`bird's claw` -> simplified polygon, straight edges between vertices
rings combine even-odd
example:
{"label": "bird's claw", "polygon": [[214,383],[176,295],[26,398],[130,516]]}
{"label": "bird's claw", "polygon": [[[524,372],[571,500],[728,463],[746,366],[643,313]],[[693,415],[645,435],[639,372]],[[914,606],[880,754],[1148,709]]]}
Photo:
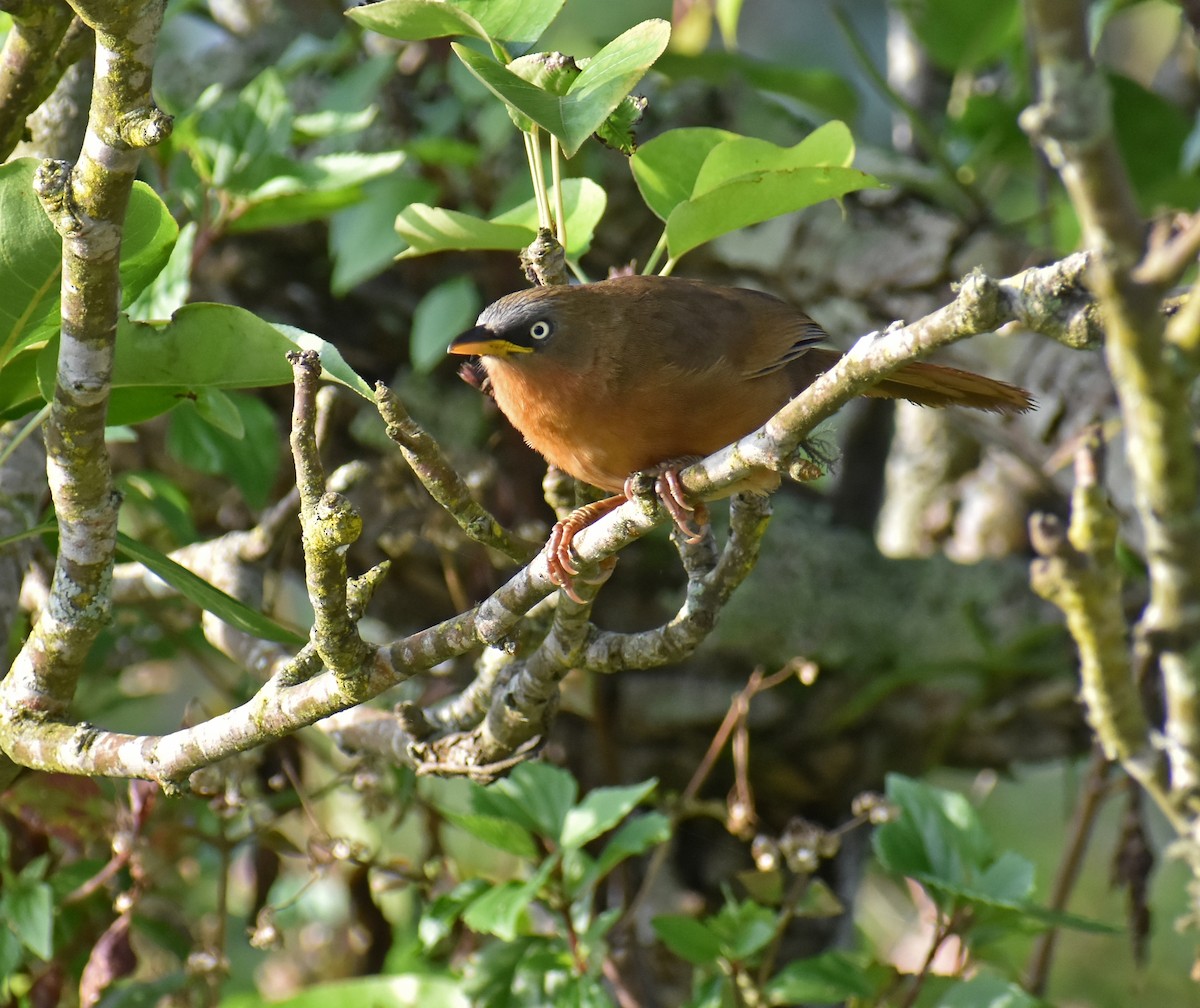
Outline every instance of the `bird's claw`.
{"label": "bird's claw", "polygon": [[700,518],[703,514],[702,526],[707,524],[707,510],[703,504],[693,505],[688,501],[679,476],[679,468],[670,466],[655,480],[655,492],[672,518],[676,527],[684,537],[686,542],[693,545],[703,539],[703,530],[698,530],[691,525],[692,517]]}
{"label": "bird's claw", "polygon": [[583,605],[585,600],[574,590],[574,579],[580,572],[577,559],[572,550],[572,543],[578,533],[626,501],[624,497],[614,496],[578,508],[554,526],[545,551],[550,582],[561,589],[574,601]]}

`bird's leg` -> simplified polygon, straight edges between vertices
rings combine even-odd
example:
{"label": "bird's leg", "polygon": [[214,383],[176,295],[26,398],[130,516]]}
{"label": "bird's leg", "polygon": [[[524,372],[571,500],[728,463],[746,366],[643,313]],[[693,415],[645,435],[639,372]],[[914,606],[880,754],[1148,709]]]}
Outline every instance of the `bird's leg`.
{"label": "bird's leg", "polygon": [[[697,460],[700,456],[689,456],[667,461],[644,473],[633,474],[626,479],[623,491],[627,499],[634,500],[638,493],[638,481],[641,476],[654,477],[653,491],[655,495],[670,515],[676,527],[689,544],[695,544],[703,539],[704,531],[709,522],[708,510],[704,502],[690,503],[679,478],[680,471]],[[692,525],[693,519],[699,526],[699,530]]]}
{"label": "bird's leg", "polygon": [[578,603],[583,601],[574,590],[572,580],[579,572],[571,553],[572,540],[580,531],[626,502],[625,496],[617,495],[578,507],[564,519],[556,523],[551,533],[546,552],[550,581],[565,590],[568,596]]}

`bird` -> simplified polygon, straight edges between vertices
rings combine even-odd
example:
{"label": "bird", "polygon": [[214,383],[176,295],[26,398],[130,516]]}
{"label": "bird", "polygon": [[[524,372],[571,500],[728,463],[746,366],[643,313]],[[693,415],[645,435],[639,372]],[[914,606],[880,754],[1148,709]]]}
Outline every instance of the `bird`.
{"label": "bird", "polygon": [[[689,522],[698,509],[682,492],[679,470],[754,431],[843,356],[836,350],[818,345],[829,337],[817,323],[791,303],[761,291],[661,275],[624,275],[590,283],[533,287],[503,296],[483,309],[474,327],[454,338],[446,352],[473,357],[486,376],[485,387],[528,445],[565,473],[614,495],[581,508],[556,524],[547,551],[551,581],[576,598],[571,579],[578,572],[569,550],[578,531],[634,496],[639,473],[655,477],[655,491],[681,532],[694,542],[700,535]],[[1002,413],[1024,412],[1036,406],[1027,390],[967,371],[916,361],[899,368],[863,394],[869,396],[905,399],[924,406],[962,406]],[[755,474],[729,491],[769,492],[779,484],[776,473]]]}

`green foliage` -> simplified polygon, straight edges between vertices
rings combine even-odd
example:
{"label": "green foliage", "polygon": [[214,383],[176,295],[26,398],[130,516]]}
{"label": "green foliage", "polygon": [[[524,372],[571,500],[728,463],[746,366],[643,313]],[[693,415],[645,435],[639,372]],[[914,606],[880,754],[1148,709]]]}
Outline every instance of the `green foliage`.
{"label": "green foliage", "polygon": [[791,148],[781,148],[766,141],[704,127],[670,131],[645,144],[632,158],[631,165],[642,196],[656,215],[666,223],[667,250],[673,260],[720,235],[860,189],[881,184],[870,176],[849,166],[854,154],[854,142],[845,124],[831,121]]}
{"label": "green foliage", "polygon": [[435,0],[382,0],[347,11],[348,16],[363,26],[398,39],[420,40],[453,35],[470,35],[484,41],[530,43],[540,37],[562,8],[564,0],[457,0],[453,4]]}
{"label": "green foliage", "polygon": [[[177,123],[168,148],[188,158],[199,187],[223,193],[216,226],[234,233],[287,225],[325,217],[362,199],[364,183],[397,172],[406,158],[400,150],[380,152],[336,151],[299,158],[291,152],[297,130],[310,131],[322,121],[311,114],[298,120],[279,72],[271,67],[232,95],[216,84],[203,92],[192,110]],[[351,131],[357,123],[343,116],[333,120]],[[183,195],[193,203],[202,198],[202,192]]]}
{"label": "green foliage", "polygon": [[981,934],[994,924],[1006,930],[1065,926],[1103,933],[1116,933],[1120,930],[1103,923],[1051,911],[1033,903],[1034,875],[1032,862],[1013,851],[997,852],[976,811],[963,795],[935,788],[894,773],[887,778],[887,796],[901,811],[901,817],[880,827],[873,837],[874,852],[885,871],[919,881],[947,916],[969,908]]}
{"label": "green foliage", "polygon": [[[408,245],[396,258],[404,259],[446,250],[515,250],[529,245],[537,234],[537,213],[535,200],[531,199],[487,221],[465,213],[417,203],[410,204],[396,217],[395,230]],[[601,187],[589,178],[564,180],[562,189],[565,215],[568,257],[577,258],[588,251],[597,225],[605,210],[606,195]]]}
{"label": "green foliage", "polygon": [[213,586],[166,556],[137,542],[124,534],[118,533],[118,551],[125,558],[139,563],[203,610],[210,612],[235,628],[258,638],[302,647],[307,638],[281,626],[261,613]]}
{"label": "green foliage", "polygon": [[599,130],[666,47],[670,27],[662,20],[649,20],[628,30],[590,59],[569,82],[567,74],[557,74],[534,82],[529,80],[489,57],[457,44],[453,46],[454,52],[473,74],[507,105],[518,127],[527,130],[527,120],[537,124],[559,140],[567,157],[573,156],[590,136]]}
{"label": "green foliage", "polygon": [[[487,23],[478,9],[420,0],[385,0],[351,12],[356,21],[396,38],[415,39],[466,34],[490,43],[491,56],[455,42],[451,48],[466,67],[504,104],[513,123],[537,144],[539,128],[550,134],[570,159],[593,134],[632,157],[633,172],[647,204],[667,225],[664,238],[671,261],[722,234],[879,183],[865,173],[849,167],[855,149],[847,127],[833,121],[789,150],[767,142],[705,129],[670,130],[651,141],[652,153],[637,152],[632,130],[644,104],[629,93],[666,49],[670,28],[665,22],[651,19],[633,27],[584,61],[554,53],[533,53],[509,60],[500,31],[510,26],[510,11],[494,11]],[[511,226],[513,213],[529,219],[529,227],[547,227],[544,209],[531,204],[489,220],[455,210],[414,203],[397,216],[397,230],[409,246],[402,257],[446,250],[518,249],[530,243],[530,234]],[[603,190],[553,182],[567,218],[557,229],[572,262],[585,253],[605,204]],[[724,33],[730,36],[740,5],[726,5],[720,14]],[[544,29],[554,14],[549,5],[522,25]],[[530,165],[535,187],[544,185],[538,156],[530,149]],[[818,89],[789,77],[788,85],[812,98]],[[852,103],[832,99],[841,108]]]}
{"label": "green foliage", "polygon": [[[39,407],[35,375],[40,367],[47,367],[52,376],[57,353],[45,351],[60,327],[61,242],[32,188],[38,161],[24,157],[0,166],[0,220],[5,221],[0,233],[0,374],[0,419],[18,417]],[[165,266],[179,229],[160,198],[148,186],[136,182],[130,200],[121,252],[122,305],[128,306]],[[46,365],[37,362],[44,355]]]}
{"label": "green foliage", "polygon": [[973,70],[999,57],[1020,40],[1021,26],[1020,6],[1017,0],[897,0],[895,6],[905,15],[923,48],[942,68],[950,71]]}
{"label": "green foliage", "polygon": [[[488,786],[443,787],[434,798],[440,815],[450,825],[482,843],[516,859],[518,877],[485,883],[471,878],[429,905],[418,926],[423,946],[433,948],[445,940],[457,921],[475,932],[496,938],[504,945],[486,947],[476,964],[475,1004],[490,1006],[535,1002],[510,1002],[513,991],[529,986],[560,998],[579,995],[592,1005],[612,1004],[597,978],[607,949],[605,937],[621,916],[618,911],[595,911],[597,888],[618,865],[668,840],[669,822],[660,812],[637,813],[637,807],[651,795],[655,781],[628,786],[597,788],[580,799],[576,782],[566,771],[541,762],[522,763],[507,777]],[[596,841],[602,844],[597,854],[584,849]]]}

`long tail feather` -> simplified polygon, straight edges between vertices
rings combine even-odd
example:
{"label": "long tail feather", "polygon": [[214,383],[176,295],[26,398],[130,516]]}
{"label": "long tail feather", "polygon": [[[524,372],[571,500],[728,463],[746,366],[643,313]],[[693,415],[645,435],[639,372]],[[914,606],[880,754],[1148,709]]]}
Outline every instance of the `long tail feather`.
{"label": "long tail feather", "polygon": [[[871,397],[902,398],[920,405],[933,407],[960,406],[1000,413],[1025,412],[1036,408],[1036,403],[1027,391],[1017,386],[960,369],[922,362],[913,362],[902,367],[863,394]],[[812,348],[788,370],[795,372],[798,388],[808,384],[818,374],[830,369],[842,355],[838,351],[822,348]]]}

